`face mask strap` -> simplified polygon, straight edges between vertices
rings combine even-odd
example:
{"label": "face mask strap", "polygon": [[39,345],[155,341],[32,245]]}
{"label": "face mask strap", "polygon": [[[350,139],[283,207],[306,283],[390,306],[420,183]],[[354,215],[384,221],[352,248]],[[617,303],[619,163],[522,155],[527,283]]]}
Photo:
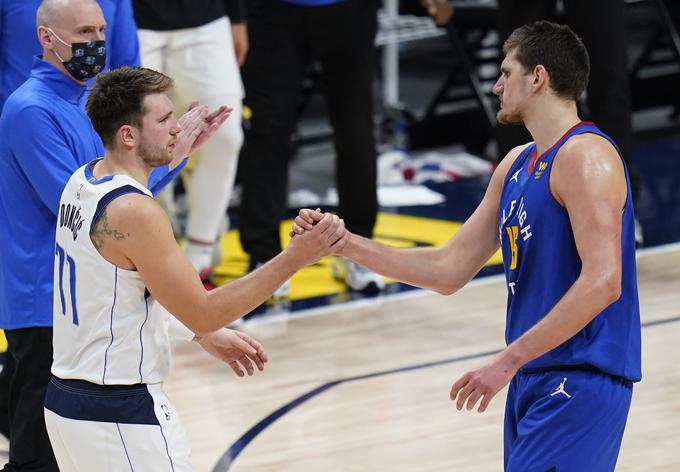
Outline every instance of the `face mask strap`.
{"label": "face mask strap", "polygon": [[61,39],[50,27],[46,27],[46,29],[52,33],[58,40],[60,42],[64,45],[68,47],[72,47],[72,44],[70,44]]}

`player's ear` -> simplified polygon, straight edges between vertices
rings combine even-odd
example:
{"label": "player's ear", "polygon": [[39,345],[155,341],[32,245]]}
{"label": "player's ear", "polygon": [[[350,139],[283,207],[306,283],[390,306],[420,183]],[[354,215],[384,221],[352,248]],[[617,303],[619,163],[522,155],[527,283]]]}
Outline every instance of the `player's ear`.
{"label": "player's ear", "polygon": [[541,88],[547,83],[549,79],[549,75],[547,70],[544,66],[539,64],[539,65],[535,66],[533,72],[533,86],[536,88]]}
{"label": "player's ear", "polygon": [[133,127],[129,125],[122,125],[118,130],[117,135],[117,139],[120,145],[121,145],[126,149],[132,149],[137,143],[137,130]]}

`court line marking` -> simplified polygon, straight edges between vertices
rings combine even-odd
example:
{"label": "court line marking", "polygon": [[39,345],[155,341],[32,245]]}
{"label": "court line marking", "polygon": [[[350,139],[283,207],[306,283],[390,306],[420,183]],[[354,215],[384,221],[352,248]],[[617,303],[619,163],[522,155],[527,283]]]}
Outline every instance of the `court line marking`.
{"label": "court line marking", "polygon": [[[328,382],[298,397],[279,408],[258,422],[241,436],[221,457],[211,472],[227,472],[233,463],[245,448],[263,431],[281,417],[312,398],[340,384],[417,370],[486,357],[499,353],[502,349],[488,351],[403,367],[396,368],[372,373],[349,377]],[[641,328],[645,328],[680,322],[680,315],[646,322],[641,324]]]}

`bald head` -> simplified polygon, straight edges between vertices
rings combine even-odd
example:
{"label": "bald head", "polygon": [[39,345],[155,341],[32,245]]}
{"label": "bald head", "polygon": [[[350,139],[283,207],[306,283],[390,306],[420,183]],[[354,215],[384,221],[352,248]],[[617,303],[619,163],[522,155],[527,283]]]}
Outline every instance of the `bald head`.
{"label": "bald head", "polygon": [[37,12],[36,21],[36,26],[46,26],[52,28],[64,28],[71,29],[74,24],[100,19],[99,16],[103,21],[103,15],[99,6],[95,0],[42,0]]}
{"label": "bald head", "polygon": [[[98,41],[105,40],[105,33],[106,23],[101,9],[96,0],[42,0],[37,12],[37,35],[43,50],[43,60],[53,65],[64,73],[69,74],[64,64],[72,59],[72,43],[87,43],[91,41]],[[78,78],[73,80],[80,81],[81,73]]]}

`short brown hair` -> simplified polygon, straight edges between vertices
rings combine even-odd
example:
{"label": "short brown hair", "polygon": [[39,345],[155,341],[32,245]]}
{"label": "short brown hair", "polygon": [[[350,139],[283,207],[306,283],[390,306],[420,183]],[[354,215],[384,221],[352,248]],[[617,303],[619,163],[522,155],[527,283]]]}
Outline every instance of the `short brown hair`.
{"label": "short brown hair", "polygon": [[503,46],[503,52],[507,55],[510,51],[514,51],[518,61],[527,72],[532,71],[538,65],[544,66],[550,77],[550,85],[557,95],[563,98],[577,100],[586,87],[589,79],[590,66],[588,53],[582,41],[568,26],[556,24],[548,21],[538,21],[516,28],[505,42]]}
{"label": "short brown hair", "polygon": [[144,98],[148,95],[167,92],[173,85],[172,79],[161,73],[150,69],[138,67],[121,67],[98,75],[87,99],[86,110],[94,128],[101,138],[105,146],[109,148],[114,145],[116,132],[124,125],[131,125],[141,128],[142,118],[146,112],[143,108]]}

